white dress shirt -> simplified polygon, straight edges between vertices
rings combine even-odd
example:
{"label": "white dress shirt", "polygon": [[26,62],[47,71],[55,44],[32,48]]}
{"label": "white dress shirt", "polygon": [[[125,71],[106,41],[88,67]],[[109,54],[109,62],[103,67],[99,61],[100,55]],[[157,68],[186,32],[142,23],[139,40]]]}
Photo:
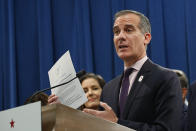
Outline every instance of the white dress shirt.
{"label": "white dress shirt", "polygon": [[135,80],[137,75],[141,68],[148,58],[146,55],[145,57],[144,57],[132,65],[133,66],[128,67],[124,67],[124,71],[128,68],[133,68],[134,70],[133,71],[129,76],[129,86],[128,95],[130,91],[133,84]]}

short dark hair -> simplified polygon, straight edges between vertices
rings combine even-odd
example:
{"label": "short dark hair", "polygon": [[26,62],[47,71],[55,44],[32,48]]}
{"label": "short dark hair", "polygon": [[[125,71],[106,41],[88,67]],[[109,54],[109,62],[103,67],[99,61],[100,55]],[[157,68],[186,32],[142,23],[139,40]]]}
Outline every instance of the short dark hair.
{"label": "short dark hair", "polygon": [[82,83],[85,79],[90,78],[92,78],[96,80],[99,84],[102,89],[105,84],[105,80],[99,75],[97,75],[93,73],[88,73],[84,75],[79,78],[80,79],[80,83]]}
{"label": "short dark hair", "polygon": [[181,88],[188,88],[189,84],[188,83],[188,79],[186,75],[183,71],[174,69],[173,70],[177,75],[179,79],[181,84]]}
{"label": "short dark hair", "polygon": [[151,33],[151,27],[149,19],[143,14],[139,12],[132,10],[122,10],[118,12],[117,12],[114,17],[114,23],[116,19],[121,16],[129,14],[134,14],[140,17],[140,22],[138,26],[138,27],[144,35],[146,33]]}
{"label": "short dark hair", "polygon": [[26,104],[33,103],[39,101],[41,101],[41,106],[44,106],[48,104],[48,95],[46,93],[42,92],[39,93],[26,99],[27,100],[23,103]]}

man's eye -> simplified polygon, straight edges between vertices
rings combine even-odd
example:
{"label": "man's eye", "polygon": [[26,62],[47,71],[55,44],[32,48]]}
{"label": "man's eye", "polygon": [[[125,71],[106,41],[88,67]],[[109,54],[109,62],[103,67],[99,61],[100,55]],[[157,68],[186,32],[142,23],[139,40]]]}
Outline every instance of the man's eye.
{"label": "man's eye", "polygon": [[120,33],[120,31],[119,30],[115,30],[114,33],[116,35]]}
{"label": "man's eye", "polygon": [[126,32],[132,32],[132,29],[128,28],[127,27]]}

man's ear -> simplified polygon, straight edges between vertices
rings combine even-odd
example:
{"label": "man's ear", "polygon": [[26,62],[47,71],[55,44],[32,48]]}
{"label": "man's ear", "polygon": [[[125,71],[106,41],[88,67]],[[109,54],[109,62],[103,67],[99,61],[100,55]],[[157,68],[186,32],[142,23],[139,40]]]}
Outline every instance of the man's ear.
{"label": "man's ear", "polygon": [[151,34],[149,33],[145,33],[144,38],[145,36],[144,44],[147,45],[150,43],[151,39]]}

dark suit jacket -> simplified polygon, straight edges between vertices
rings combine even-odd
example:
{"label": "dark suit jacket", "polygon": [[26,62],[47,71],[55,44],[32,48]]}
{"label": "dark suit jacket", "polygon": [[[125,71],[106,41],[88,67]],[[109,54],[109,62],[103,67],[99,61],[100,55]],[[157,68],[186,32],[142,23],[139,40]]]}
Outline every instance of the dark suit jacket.
{"label": "dark suit jacket", "polygon": [[[101,97],[101,101],[106,102],[110,106],[111,106],[114,111],[119,119],[118,122],[120,124],[131,128],[140,131],[182,131],[183,106],[182,97],[180,83],[175,73],[167,69],[153,63],[148,59],[144,64],[136,77],[135,81],[130,91],[124,110],[122,119],[119,118],[119,92],[121,87],[122,75],[115,78],[105,85],[103,89]],[[139,81],[140,76],[144,76],[143,77],[142,81]]]}
{"label": "dark suit jacket", "polygon": [[196,81],[190,86],[189,91],[189,98],[188,113],[187,120],[186,122],[188,126],[187,131],[196,131]]}

